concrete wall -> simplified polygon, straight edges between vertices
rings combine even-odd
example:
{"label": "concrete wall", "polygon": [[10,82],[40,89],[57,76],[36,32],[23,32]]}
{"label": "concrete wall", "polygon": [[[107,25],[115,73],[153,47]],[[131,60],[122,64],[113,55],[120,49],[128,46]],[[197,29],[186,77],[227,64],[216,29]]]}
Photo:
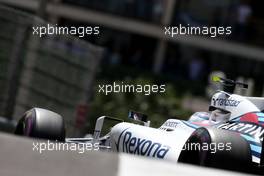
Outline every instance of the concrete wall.
{"label": "concrete wall", "polygon": [[[67,132],[72,136],[76,131],[74,126],[77,106],[81,104],[87,104],[92,91],[94,78],[103,52],[102,48],[97,47],[93,45],[69,35],[56,35],[41,37],[32,34],[33,32],[32,26],[46,25],[46,23],[39,19],[29,15],[24,15],[19,12],[3,8],[0,14],[0,22],[5,24],[0,31],[0,45],[5,46],[0,50],[1,64],[2,69],[0,75],[4,75],[6,79],[0,79],[1,83],[2,92],[0,92],[0,98],[5,100],[1,102],[2,116],[11,117],[15,119],[20,118],[25,111],[33,107],[47,108],[61,114],[65,119],[67,126]],[[5,42],[4,38],[7,38]]]}

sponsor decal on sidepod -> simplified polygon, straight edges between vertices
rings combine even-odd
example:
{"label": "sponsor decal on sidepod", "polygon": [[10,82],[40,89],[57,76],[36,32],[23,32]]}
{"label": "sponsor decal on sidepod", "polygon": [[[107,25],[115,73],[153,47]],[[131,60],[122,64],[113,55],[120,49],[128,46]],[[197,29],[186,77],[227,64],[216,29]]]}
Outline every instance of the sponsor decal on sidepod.
{"label": "sponsor decal on sidepod", "polygon": [[162,144],[157,142],[153,142],[152,140],[145,139],[134,136],[132,132],[128,131],[130,129],[128,128],[124,130],[123,130],[118,139],[117,146],[117,150],[120,151],[128,153],[140,155],[145,156],[150,156],[163,159],[166,155],[170,149],[170,147],[168,146],[162,145]]}

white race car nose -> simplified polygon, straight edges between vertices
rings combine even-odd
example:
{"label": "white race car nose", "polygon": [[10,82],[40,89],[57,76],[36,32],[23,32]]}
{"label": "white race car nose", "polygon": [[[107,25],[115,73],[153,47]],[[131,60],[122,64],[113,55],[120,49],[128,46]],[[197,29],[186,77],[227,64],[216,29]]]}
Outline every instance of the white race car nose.
{"label": "white race car nose", "polygon": [[110,135],[112,147],[113,151],[122,152],[139,155],[151,157],[168,160],[177,162],[181,151],[185,143],[190,135],[191,131],[188,134],[185,129],[180,128],[175,131],[169,132],[153,128],[138,125],[127,123],[120,123],[112,128]]}

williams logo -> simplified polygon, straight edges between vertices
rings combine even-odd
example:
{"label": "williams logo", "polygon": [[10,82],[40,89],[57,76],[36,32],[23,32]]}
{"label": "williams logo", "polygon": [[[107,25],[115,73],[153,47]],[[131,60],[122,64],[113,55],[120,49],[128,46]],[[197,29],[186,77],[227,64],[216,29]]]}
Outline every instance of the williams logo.
{"label": "williams logo", "polygon": [[125,129],[120,135],[118,139],[117,147],[118,151],[120,151],[133,154],[141,155],[145,156],[149,156],[159,158],[164,158],[170,149],[170,147],[162,145],[162,144],[155,142],[146,139],[140,138],[133,136],[132,132],[128,131],[128,129]]}

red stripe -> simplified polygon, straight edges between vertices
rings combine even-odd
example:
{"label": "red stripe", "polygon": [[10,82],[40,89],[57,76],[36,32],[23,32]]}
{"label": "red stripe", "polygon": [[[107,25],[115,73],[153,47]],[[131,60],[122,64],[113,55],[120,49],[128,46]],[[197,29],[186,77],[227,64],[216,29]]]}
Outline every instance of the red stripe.
{"label": "red stripe", "polygon": [[245,122],[250,122],[258,124],[259,123],[258,118],[258,116],[254,113],[250,113],[243,115],[240,119],[240,121]]}

